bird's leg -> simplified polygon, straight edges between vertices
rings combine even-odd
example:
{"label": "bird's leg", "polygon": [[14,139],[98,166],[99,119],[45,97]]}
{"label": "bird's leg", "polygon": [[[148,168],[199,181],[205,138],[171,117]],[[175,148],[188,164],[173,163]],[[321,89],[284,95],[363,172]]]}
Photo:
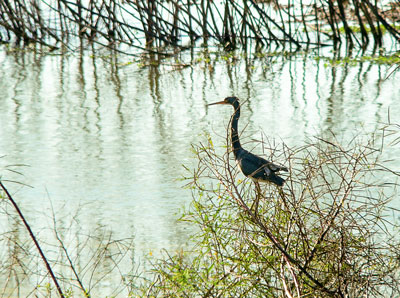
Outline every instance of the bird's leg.
{"label": "bird's leg", "polygon": [[281,187],[278,187],[278,191],[280,196],[281,196],[282,200],[285,196],[285,195]]}
{"label": "bird's leg", "polygon": [[261,193],[261,188],[258,181],[255,181],[256,189],[256,198],[251,207],[252,210],[253,206],[254,204],[255,206],[255,214],[258,215],[259,199],[260,201]]}

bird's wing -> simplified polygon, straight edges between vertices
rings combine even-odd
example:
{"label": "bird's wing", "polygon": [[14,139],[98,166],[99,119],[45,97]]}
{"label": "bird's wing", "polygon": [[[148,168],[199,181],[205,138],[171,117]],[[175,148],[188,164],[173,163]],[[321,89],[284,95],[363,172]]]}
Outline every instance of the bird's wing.
{"label": "bird's wing", "polygon": [[263,171],[263,162],[259,159],[261,158],[245,150],[243,150],[243,152],[242,150],[237,158],[237,160],[243,173],[247,176],[254,176],[258,173]]}
{"label": "bird's wing", "polygon": [[288,169],[287,168],[283,166],[277,165],[263,158],[257,156],[258,160],[258,167],[262,167],[266,171],[267,175],[269,171],[276,172],[282,171],[286,171],[287,173]]}
{"label": "bird's wing", "polygon": [[280,166],[275,164],[271,162],[269,162],[266,164],[266,168],[267,167],[273,172],[286,171],[287,173],[288,169],[286,167]]}
{"label": "bird's wing", "polygon": [[264,173],[269,176],[273,173],[280,171],[280,170],[287,171],[287,168],[277,165],[265,159],[255,155],[247,151],[243,150],[243,151],[239,158],[239,162],[242,170],[245,175],[255,176],[256,173],[266,172]]}

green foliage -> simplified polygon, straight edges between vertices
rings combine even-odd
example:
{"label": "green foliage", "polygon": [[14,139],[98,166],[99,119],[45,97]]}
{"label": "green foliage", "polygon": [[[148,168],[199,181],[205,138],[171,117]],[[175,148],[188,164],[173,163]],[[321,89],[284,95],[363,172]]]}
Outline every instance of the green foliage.
{"label": "green foliage", "polygon": [[[361,27],[359,26],[349,26],[349,28],[352,32],[356,33],[360,33],[361,31]],[[379,29],[382,33],[383,34],[387,33],[387,30],[385,26],[381,24],[380,26],[379,24]],[[370,26],[363,26],[365,31],[365,32],[370,33],[373,31]],[[339,28],[339,32],[343,34],[347,32],[343,26]],[[394,25],[392,26],[395,30],[399,30],[400,28],[400,26],[398,25]],[[374,29],[377,30],[377,28]]]}
{"label": "green foliage", "polygon": [[[387,183],[391,172],[379,163],[380,151],[374,148],[374,140],[363,143],[353,141],[343,148],[332,135],[329,140],[318,139],[300,148],[269,149],[273,160],[284,160],[290,169],[285,186],[281,189],[271,185],[264,185],[258,189],[248,179],[238,184],[238,170],[232,162],[230,152],[220,155],[209,140],[207,145],[193,146],[199,163],[194,175],[189,185],[193,191],[193,204],[182,218],[200,227],[193,239],[193,250],[167,256],[153,265],[154,280],[143,285],[139,296],[145,297],[353,297],[398,295],[400,291],[398,283],[399,261],[399,241],[393,234],[395,226],[390,223],[387,217],[391,210],[387,205],[394,194],[395,183],[387,190],[378,178],[384,176]],[[254,202],[259,198],[259,207],[256,211]]]}
{"label": "green foliage", "polygon": [[354,66],[360,63],[368,62],[378,64],[389,65],[400,64],[400,57],[399,53],[391,55],[387,56],[383,55],[373,56],[368,56],[368,55],[356,57],[351,57],[349,56],[336,58],[324,57],[316,57],[315,60],[318,61],[322,60],[325,61],[325,67],[332,66],[342,66],[347,65]]}

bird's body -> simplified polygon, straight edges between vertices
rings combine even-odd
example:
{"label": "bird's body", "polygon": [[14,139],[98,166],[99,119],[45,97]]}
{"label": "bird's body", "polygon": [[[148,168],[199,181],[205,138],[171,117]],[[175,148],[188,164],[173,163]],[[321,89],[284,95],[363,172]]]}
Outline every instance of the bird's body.
{"label": "bird's body", "polygon": [[285,180],[276,174],[280,171],[288,171],[286,167],[279,166],[244,149],[241,146],[238,134],[238,121],[240,117],[240,105],[237,97],[227,97],[223,101],[214,103],[209,105],[220,104],[229,104],[233,106],[235,110],[231,120],[231,138],[233,151],[235,159],[244,175],[256,182],[271,182],[281,187],[285,181]]}
{"label": "bird's body", "polygon": [[251,153],[246,150],[242,149],[236,156],[236,160],[240,168],[244,175],[250,178],[255,181],[260,182],[270,182],[274,183],[279,186],[281,186],[284,184],[285,180],[275,174],[281,170],[286,171],[288,170],[284,167],[280,167],[265,159],[257,156]]}

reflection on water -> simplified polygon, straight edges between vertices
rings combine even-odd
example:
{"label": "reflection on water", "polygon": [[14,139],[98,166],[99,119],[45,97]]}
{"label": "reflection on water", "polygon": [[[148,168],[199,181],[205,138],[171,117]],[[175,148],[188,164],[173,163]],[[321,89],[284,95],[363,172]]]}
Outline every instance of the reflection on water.
{"label": "reflection on water", "polygon": [[[206,109],[205,104],[233,94],[245,101],[239,127],[247,126],[245,135],[259,138],[261,129],[279,142],[283,141],[291,145],[300,145],[307,136],[320,135],[330,129],[344,139],[354,136],[360,129],[371,132],[386,120],[389,106],[393,122],[400,122],[397,103],[400,92],[398,73],[384,80],[389,72],[387,66],[359,63],[354,66],[331,67],[309,56],[225,59],[213,59],[208,63],[198,58],[198,54],[189,53],[179,59],[193,64],[188,67],[176,67],[174,60],[166,61],[160,66],[151,65],[144,67],[117,55],[95,57],[89,53],[69,55],[42,56],[36,53],[10,52],[3,50],[0,54],[0,154],[0,165],[25,164],[30,166],[18,169],[24,177],[2,170],[3,179],[17,180],[34,188],[7,183],[36,231],[49,226],[48,212],[50,199],[59,218],[67,217],[78,208],[81,228],[90,231],[102,225],[119,237],[135,236],[136,255],[140,257],[161,249],[176,250],[187,242],[191,227],[176,222],[181,208],[191,201],[190,191],[181,187],[186,183],[179,180],[186,173],[182,165],[194,166],[189,144],[200,141],[204,132],[223,136],[232,110],[228,108]],[[224,141],[217,137],[214,143],[224,145]],[[11,226],[3,225],[2,231],[12,230]]]}

